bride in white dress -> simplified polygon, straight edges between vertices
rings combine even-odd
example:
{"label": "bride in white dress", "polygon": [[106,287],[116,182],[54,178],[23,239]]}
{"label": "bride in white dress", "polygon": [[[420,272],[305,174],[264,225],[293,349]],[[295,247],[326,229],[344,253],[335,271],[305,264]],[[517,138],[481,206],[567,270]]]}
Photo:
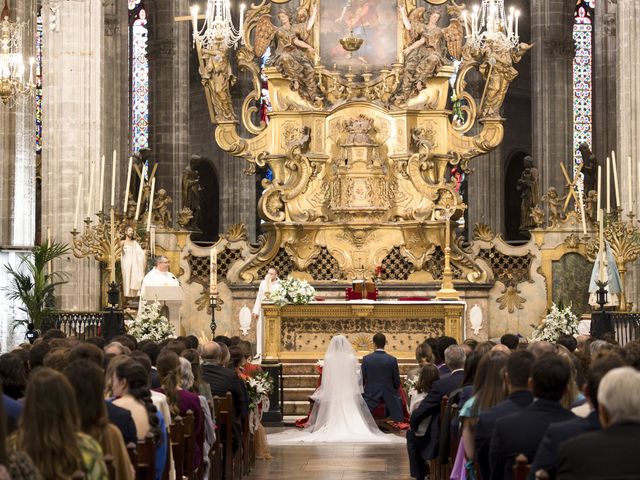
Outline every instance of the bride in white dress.
{"label": "bride in white dress", "polygon": [[286,431],[268,436],[269,445],[304,442],[309,443],[321,442],[376,443],[404,442],[404,438],[393,434],[385,434],[379,430],[362,396],[363,389],[359,363],[351,344],[342,334],[333,337],[325,355],[321,385],[312,396],[314,403],[307,426],[301,431]]}

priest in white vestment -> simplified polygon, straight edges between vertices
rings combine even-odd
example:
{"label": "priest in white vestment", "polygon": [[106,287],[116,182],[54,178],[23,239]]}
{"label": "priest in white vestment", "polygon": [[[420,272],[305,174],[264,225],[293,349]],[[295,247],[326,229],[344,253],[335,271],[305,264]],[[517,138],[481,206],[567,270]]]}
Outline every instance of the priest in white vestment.
{"label": "priest in white vestment", "polygon": [[264,339],[263,330],[263,319],[262,302],[266,299],[267,293],[271,294],[272,290],[279,284],[278,271],[274,266],[268,269],[266,277],[261,281],[252,314],[256,327],[256,352],[258,357],[262,356],[264,344],[263,343]]}
{"label": "priest in white vestment", "polygon": [[121,269],[123,280],[123,291],[125,297],[135,297],[139,296],[144,275],[146,260],[146,253],[135,239],[135,233],[133,227],[130,226],[125,229],[125,238],[121,242],[122,251],[121,262]]}
{"label": "priest in white vestment", "polygon": [[[156,257],[156,267],[146,274],[142,283],[140,294],[141,298],[141,306],[143,300],[151,302],[157,299],[147,297],[147,288],[153,287],[170,286],[180,286],[178,279],[169,270],[170,260],[165,256]],[[161,302],[162,306],[161,313],[166,316],[173,326],[176,335],[181,335],[180,316],[180,312],[181,300],[166,300]]]}

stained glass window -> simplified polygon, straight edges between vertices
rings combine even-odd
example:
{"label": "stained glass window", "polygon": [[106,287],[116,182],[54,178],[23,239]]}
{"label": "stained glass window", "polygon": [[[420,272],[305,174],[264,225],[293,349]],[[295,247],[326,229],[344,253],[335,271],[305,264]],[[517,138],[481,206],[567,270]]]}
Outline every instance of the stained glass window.
{"label": "stained glass window", "polygon": [[587,143],[592,150],[592,55],[593,25],[595,0],[576,0],[573,29],[573,39],[575,43],[575,56],[573,62],[573,114],[574,124],[573,135],[574,157],[574,171],[576,171],[582,160],[579,150],[580,144]]}
{"label": "stained glass window", "polygon": [[142,0],[129,0],[130,38],[130,114],[131,136],[131,149],[133,153],[148,147],[149,131],[148,125],[149,111],[149,65],[147,55],[148,38],[147,13]]}
{"label": "stained glass window", "polygon": [[42,115],[43,114],[42,107],[43,102],[42,89],[42,68],[43,38],[43,20],[42,15],[38,15],[36,25],[35,52],[36,56],[35,67],[35,84],[36,82],[35,95],[36,102],[35,109],[35,145],[37,154],[42,151]]}

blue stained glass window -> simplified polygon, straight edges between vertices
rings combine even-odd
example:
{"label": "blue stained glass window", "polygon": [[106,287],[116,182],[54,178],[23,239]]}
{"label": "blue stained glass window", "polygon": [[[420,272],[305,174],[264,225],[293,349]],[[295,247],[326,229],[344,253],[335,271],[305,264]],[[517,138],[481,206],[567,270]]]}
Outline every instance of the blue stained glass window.
{"label": "blue stained glass window", "polygon": [[43,123],[42,125],[43,111],[42,80],[43,28],[43,16],[38,14],[36,24],[35,51],[35,101],[35,144],[36,152],[41,152],[43,144],[42,139]]}
{"label": "blue stained glass window", "polygon": [[148,124],[149,114],[149,65],[147,55],[148,38],[147,13],[141,0],[129,0],[130,32],[130,115],[131,137],[131,150],[134,154],[143,148],[147,148],[149,139],[149,128]]}
{"label": "blue stained glass window", "polygon": [[[592,150],[592,57],[593,25],[595,0],[577,0],[574,16],[573,33],[573,39],[576,47],[573,65],[573,121],[574,173],[578,169],[582,159],[579,149],[580,144],[587,143]],[[581,181],[578,188],[582,188]]]}

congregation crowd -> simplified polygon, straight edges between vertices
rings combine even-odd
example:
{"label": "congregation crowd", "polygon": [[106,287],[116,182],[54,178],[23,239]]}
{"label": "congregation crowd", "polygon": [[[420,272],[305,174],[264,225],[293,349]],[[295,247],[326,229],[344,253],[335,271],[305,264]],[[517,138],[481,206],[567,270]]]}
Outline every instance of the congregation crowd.
{"label": "congregation crowd", "polygon": [[[196,336],[180,337],[156,343],[148,340],[139,342],[131,335],[119,335],[106,345],[104,338],[96,337],[82,341],[66,337],[62,331],[51,329],[32,345],[26,344],[0,356],[0,381],[3,393],[0,405],[0,479],[26,480],[80,478],[99,480],[110,478],[132,480],[136,474],[128,448],[150,439],[155,447],[154,479],[175,479],[177,470],[170,448],[170,428],[177,417],[192,416],[195,440],[192,464],[198,478],[210,478],[210,451],[217,436],[213,399],[231,392],[235,414],[232,432],[234,452],[242,444],[242,424],[249,414],[249,397],[245,381],[261,368],[248,362],[251,357],[251,345],[238,338],[218,337],[213,341],[200,345]],[[255,433],[257,456],[269,457],[263,426],[259,424]]]}
{"label": "congregation crowd", "polygon": [[[543,341],[528,344],[516,335],[506,334],[499,342],[479,342],[470,339],[459,345],[450,337],[428,339],[416,349],[416,358],[420,366],[408,375],[416,381],[409,399],[410,429],[407,433],[407,446],[412,477],[422,480],[429,475],[433,478],[500,480],[513,478],[514,464],[519,455],[522,463],[530,465],[528,479],[623,479],[640,478],[640,354],[640,339],[620,347],[614,339],[594,340],[589,337],[561,336],[555,344]],[[442,474],[441,465],[448,465]]]}

